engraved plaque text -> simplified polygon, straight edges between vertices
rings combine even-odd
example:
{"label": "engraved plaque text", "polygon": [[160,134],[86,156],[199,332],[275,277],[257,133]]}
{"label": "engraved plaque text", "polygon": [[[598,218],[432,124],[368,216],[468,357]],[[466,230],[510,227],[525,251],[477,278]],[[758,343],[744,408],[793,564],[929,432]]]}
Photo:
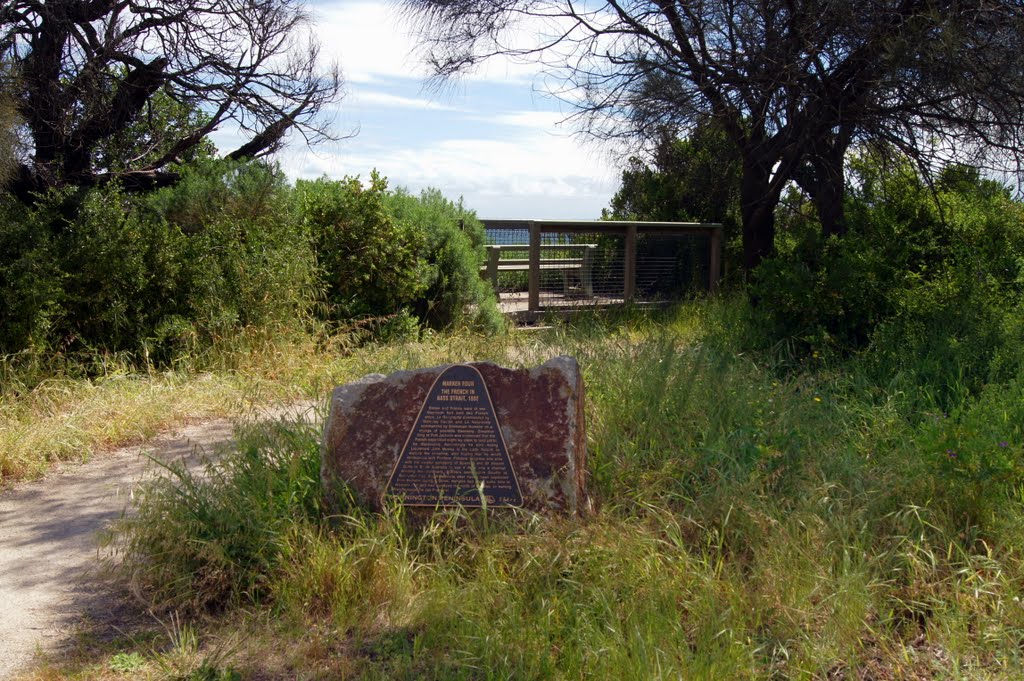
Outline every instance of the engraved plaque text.
{"label": "engraved plaque text", "polygon": [[475,367],[456,364],[444,370],[434,382],[424,402],[390,478],[384,494],[400,498],[405,505],[419,506],[452,505],[475,506],[522,506],[522,496],[483,377]]}

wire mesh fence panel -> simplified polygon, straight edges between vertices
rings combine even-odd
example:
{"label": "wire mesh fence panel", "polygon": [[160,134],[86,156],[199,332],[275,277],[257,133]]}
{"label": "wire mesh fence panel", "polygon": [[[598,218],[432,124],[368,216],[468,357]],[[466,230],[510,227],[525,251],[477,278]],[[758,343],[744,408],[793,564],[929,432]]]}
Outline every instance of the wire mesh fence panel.
{"label": "wire mesh fence panel", "polygon": [[529,230],[526,222],[519,226],[485,227],[485,259],[481,266],[481,273],[491,284],[499,295],[507,297],[517,295],[525,298],[528,289],[529,275]]}
{"label": "wire mesh fence panel", "polygon": [[541,308],[568,307],[581,307],[622,303],[624,290],[624,234],[589,232],[544,232],[541,237],[539,297]]}
{"label": "wire mesh fence panel", "polygon": [[635,300],[645,302],[657,302],[683,299],[708,290],[709,282],[709,236],[705,234],[662,234],[641,232],[637,238]]}
{"label": "wire mesh fence panel", "polygon": [[[546,309],[568,309],[621,304],[627,301],[657,303],[689,297],[700,291],[712,290],[719,274],[715,259],[720,247],[720,226],[691,223],[680,223],[528,220],[484,220],[486,239],[480,274],[495,290],[502,310],[510,314],[523,312],[536,313]],[[536,240],[531,246],[531,233]]]}

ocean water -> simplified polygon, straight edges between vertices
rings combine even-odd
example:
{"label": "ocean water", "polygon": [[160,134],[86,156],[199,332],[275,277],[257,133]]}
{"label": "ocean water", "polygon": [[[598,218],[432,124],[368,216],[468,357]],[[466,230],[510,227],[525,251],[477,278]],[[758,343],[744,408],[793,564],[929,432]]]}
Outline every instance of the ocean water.
{"label": "ocean water", "polygon": [[524,245],[529,243],[529,233],[528,229],[486,228],[485,228],[485,243],[489,245],[507,245],[522,244]]}

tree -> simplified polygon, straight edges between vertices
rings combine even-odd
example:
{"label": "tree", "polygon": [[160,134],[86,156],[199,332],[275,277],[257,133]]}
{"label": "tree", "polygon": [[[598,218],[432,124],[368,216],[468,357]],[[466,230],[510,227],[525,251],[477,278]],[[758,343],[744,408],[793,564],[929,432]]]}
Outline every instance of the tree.
{"label": "tree", "polygon": [[143,0],[13,0],[0,7],[0,62],[12,66],[0,81],[0,91],[14,98],[30,147],[9,187],[22,201],[31,202],[34,194],[62,185],[91,186],[117,178],[129,189],[166,185],[177,177],[169,167],[205,143],[206,136],[230,121],[236,124],[249,140],[227,155],[232,158],[259,157],[277,149],[288,131],[296,130],[312,143],[331,136],[319,114],[340,94],[340,73],[334,64],[321,70],[318,44],[308,33],[308,19],[297,0],[168,0],[150,3]]}
{"label": "tree", "polygon": [[[740,193],[745,267],[752,269],[774,250],[774,210],[786,185],[797,179],[815,202],[826,233],[843,233],[844,157],[854,143],[890,143],[927,168],[948,156],[996,160],[1002,154],[1019,160],[1021,130],[1024,125],[1024,8],[1018,2],[990,0],[608,0],[405,0],[405,8],[420,19],[423,46],[439,77],[451,76],[497,54],[539,60],[562,79],[560,94],[578,107],[585,131],[603,140],[644,141],[668,127],[683,136],[707,115],[715,118],[740,154],[742,170]],[[518,29],[537,36],[536,42],[517,43]]]}
{"label": "tree", "polygon": [[[4,90],[0,90],[0,186],[4,185],[14,177],[18,165],[17,148],[17,118],[15,102],[12,96]],[[0,62],[0,81],[6,78],[9,68]]]}
{"label": "tree", "polygon": [[[164,87],[152,94],[146,105],[144,113],[122,129],[98,142],[93,153],[93,167],[113,176],[132,172],[134,168],[144,168],[156,163],[178,142],[180,131],[202,129],[210,124],[209,115],[197,106],[175,100]],[[203,137],[199,142],[181,151],[175,159],[176,164],[216,156],[217,150],[210,137]]]}
{"label": "tree", "polygon": [[637,156],[632,157],[622,175],[622,184],[611,200],[609,216],[618,219],[634,219],[664,221],[716,222],[734,224],[739,205],[740,160],[733,145],[712,119],[698,124],[685,139],[675,138],[668,130],[661,135],[650,163]]}
{"label": "tree", "polygon": [[649,161],[637,156],[631,157],[621,175],[621,184],[604,213],[605,218],[633,220],[712,222],[721,223],[724,228],[726,271],[732,271],[739,265],[734,239],[739,233],[740,160],[735,147],[712,118],[698,123],[685,139],[675,138],[669,130],[662,133]]}

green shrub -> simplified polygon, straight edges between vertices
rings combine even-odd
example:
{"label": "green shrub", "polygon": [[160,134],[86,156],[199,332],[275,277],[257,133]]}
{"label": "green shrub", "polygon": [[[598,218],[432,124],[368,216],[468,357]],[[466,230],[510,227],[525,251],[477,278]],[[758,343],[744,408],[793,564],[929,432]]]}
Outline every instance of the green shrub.
{"label": "green shrub", "polygon": [[85,192],[59,191],[46,196],[31,210],[22,209],[14,220],[4,225],[2,240],[11,242],[13,256],[2,274],[5,300],[4,350],[12,353],[31,346],[39,349],[129,351],[138,349],[173,303],[168,281],[172,281],[178,246],[162,224],[133,209],[130,199],[114,186]]}
{"label": "green shrub", "polygon": [[909,384],[927,392],[927,401],[939,409],[948,410],[958,404],[964,396],[976,393],[994,377],[993,364],[996,357],[1011,347],[1024,348],[1020,342],[1014,343],[1005,330],[1010,311],[1008,303],[995,284],[984,278],[978,279],[969,268],[953,264],[932,278],[892,294],[894,313],[877,327],[866,360],[878,380],[898,374]]}
{"label": "green shrub", "polygon": [[5,220],[0,225],[0,247],[6,256],[0,264],[0,353],[12,353],[27,349],[96,353],[128,352],[165,364],[183,353],[197,354],[242,330],[300,330],[315,310],[323,320],[357,325],[375,338],[395,339],[417,334],[421,324],[439,328],[463,323],[485,331],[500,328],[502,319],[493,296],[478,275],[484,229],[471,212],[432,189],[415,198],[402,190],[389,195],[385,179],[374,173],[367,188],[356,178],[302,182],[293,191],[279,169],[263,163],[204,159],[182,167],[179,183],[146,195],[129,195],[115,186],[55,192],[28,209],[7,195],[0,196]]}
{"label": "green shrub", "polygon": [[51,233],[47,224],[8,195],[0,192],[0,248],[0,295],[0,353],[12,353],[31,348],[43,349],[49,344],[51,328],[60,311],[62,275],[57,259]]}
{"label": "green shrub", "polygon": [[793,339],[802,351],[824,346],[859,347],[866,343],[874,326],[891,314],[892,306],[887,294],[899,285],[902,274],[888,255],[869,237],[854,233],[841,240],[833,237],[823,244],[811,241],[790,252],[782,253],[762,263],[753,275],[750,292],[757,304],[756,311],[768,339]]}
{"label": "green shrub", "polygon": [[182,312],[183,302],[175,289],[183,253],[183,238],[163,222],[145,215],[133,206],[131,200],[115,187],[88,192],[73,220],[58,228],[56,236],[64,278],[60,339],[62,347],[134,352],[155,335],[166,319]]}
{"label": "green shrub", "polygon": [[884,355],[887,347],[917,346],[922,354],[930,354],[936,363],[947,367],[957,365],[950,352],[976,365],[969,370],[980,380],[997,347],[1005,310],[1020,296],[1024,261],[1024,207],[1012,201],[1006,189],[968,168],[953,165],[943,171],[933,192],[908,163],[887,162],[865,155],[853,161],[854,182],[846,205],[850,234],[822,242],[813,229],[756,270],[751,291],[769,339],[795,339],[805,350],[830,346],[844,351],[864,347],[871,341]]}
{"label": "green shrub", "polygon": [[967,526],[991,526],[993,515],[1018,500],[1024,479],[1024,374],[1006,383],[986,386],[975,399],[965,400],[948,412],[934,412],[922,421],[915,434],[922,472],[934,481],[934,493],[945,505],[951,516]]}
{"label": "green shrub", "polygon": [[388,208],[397,221],[423,233],[425,237],[419,256],[425,270],[426,288],[415,300],[413,308],[418,317],[431,328],[443,328],[464,323],[484,331],[499,330],[503,323],[492,289],[480,278],[479,269],[483,259],[484,228],[473,212],[465,208],[461,201],[453,202],[447,199],[437,189],[426,189],[417,197],[400,188],[387,197]]}
{"label": "green shrub", "polygon": [[385,316],[395,314],[415,300],[427,287],[423,265],[416,256],[424,249],[425,235],[418,227],[394,219],[387,208],[387,180],[373,171],[369,186],[364,187],[358,177],[347,177],[338,182],[323,178],[313,181],[299,181],[296,186],[297,210],[310,236],[319,267],[327,307],[324,317],[337,321],[367,316]]}
{"label": "green shrub", "polygon": [[290,191],[281,172],[261,163],[208,162],[185,168],[180,184],[145,196],[130,196],[115,186],[86,190],[53,192],[30,209],[9,202],[8,218],[0,227],[0,245],[8,256],[0,266],[0,351],[9,353],[31,348],[70,351],[139,353],[156,362],[169,362],[177,353],[204,348],[241,328],[295,325],[309,307],[314,281],[311,249],[290,208]]}
{"label": "green shrub", "polygon": [[306,232],[292,209],[292,191],[280,169],[257,162],[208,161],[187,167],[179,184],[146,198],[147,207],[168,224],[171,232],[185,236],[176,271],[176,293],[184,308],[166,317],[157,332],[204,346],[239,328],[297,326],[308,315],[317,287],[312,249]]}
{"label": "green shrub", "polygon": [[900,286],[895,286],[886,296],[892,312],[875,330],[868,359],[874,366],[878,378],[900,374],[929,392],[929,397],[941,410],[953,410],[965,395],[977,394],[987,383],[1015,378],[1019,365],[1015,359],[1024,348],[1016,320],[1020,319],[1020,298],[1024,285],[1024,207],[1010,199],[1009,192],[995,182],[981,179],[975,171],[954,165],[940,176],[937,211],[942,210],[942,217],[920,242],[915,258],[916,269],[905,273]]}

